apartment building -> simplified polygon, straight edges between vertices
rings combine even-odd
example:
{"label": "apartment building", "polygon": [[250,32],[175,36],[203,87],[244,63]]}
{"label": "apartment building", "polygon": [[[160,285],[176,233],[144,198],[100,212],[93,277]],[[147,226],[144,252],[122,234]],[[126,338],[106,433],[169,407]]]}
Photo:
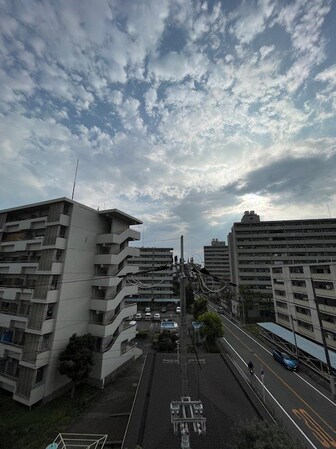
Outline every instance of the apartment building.
{"label": "apartment building", "polygon": [[271,268],[272,289],[273,293],[276,318],[278,324],[294,330],[298,333],[315,341],[322,344],[322,338],[321,329],[318,317],[316,302],[318,303],[323,330],[326,338],[326,342],[330,349],[336,350],[336,263],[321,263],[309,265],[294,265]]}
{"label": "apartment building", "polygon": [[12,392],[14,399],[28,406],[55,395],[67,387],[70,379],[58,373],[57,362],[60,352],[65,348],[72,334],[82,335],[89,332],[96,338],[95,362],[89,381],[101,388],[120,366],[140,353],[132,341],[136,334],[136,327],[123,320],[136,312],[136,304],[126,304],[125,296],[137,293],[137,286],[126,286],[126,279],[118,276],[137,271],[137,266],[127,266],[127,258],[138,255],[140,249],[128,247],[129,241],[139,240],[140,234],[130,226],[141,224],[141,221],[117,209],[98,211],[66,198],[61,198],[0,211],[0,387]]}
{"label": "apartment building", "polygon": [[[204,246],[204,267],[214,276],[225,281],[230,281],[230,271],[229,254],[228,247],[225,242],[226,241],[221,241],[217,239],[212,239],[211,246]],[[220,282],[216,281],[212,279],[207,279],[207,287],[216,289],[220,286]]]}
{"label": "apartment building", "polygon": [[[241,221],[234,223],[228,237],[231,276],[231,280],[240,286],[245,286],[255,292],[271,295],[272,288],[270,268],[276,265],[307,264],[313,264],[324,262],[336,261],[336,219],[311,219],[293,220],[261,221],[259,216],[253,211],[246,211]],[[238,295],[234,305],[234,313],[238,315]]]}
{"label": "apartment building", "polygon": [[[139,268],[140,273],[136,276],[139,282],[138,293],[136,299],[141,302],[142,299],[145,302],[154,300],[157,302],[164,302],[175,298],[173,282],[173,248],[147,247],[141,247],[139,250],[139,256],[128,260],[130,266],[137,265]],[[150,271],[164,266],[168,266],[164,270],[156,271]],[[149,271],[146,273],[141,273],[141,272]],[[133,300],[134,296],[130,299]]]}

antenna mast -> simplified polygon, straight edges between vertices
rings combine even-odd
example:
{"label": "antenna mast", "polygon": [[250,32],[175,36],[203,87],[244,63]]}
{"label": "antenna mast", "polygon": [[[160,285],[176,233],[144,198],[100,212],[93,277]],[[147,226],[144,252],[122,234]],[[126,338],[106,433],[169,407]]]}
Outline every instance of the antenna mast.
{"label": "antenna mast", "polygon": [[73,200],[74,199],[74,195],[76,183],[77,176],[79,163],[79,158],[77,158],[77,162],[76,167],[74,181],[73,186],[72,195],[71,199]]}

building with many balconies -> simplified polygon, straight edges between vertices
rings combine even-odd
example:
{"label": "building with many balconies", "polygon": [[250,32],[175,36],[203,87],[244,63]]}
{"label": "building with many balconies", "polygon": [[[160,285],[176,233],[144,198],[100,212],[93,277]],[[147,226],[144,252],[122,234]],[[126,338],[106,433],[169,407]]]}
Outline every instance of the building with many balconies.
{"label": "building with many balconies", "polygon": [[272,289],[273,293],[276,318],[277,323],[290,329],[321,344],[323,343],[316,303],[317,301],[320,314],[323,331],[326,338],[326,342],[330,349],[336,350],[336,263],[320,263],[322,264],[281,266],[271,268]]}
{"label": "building with many balconies", "polygon": [[[272,288],[270,268],[276,265],[305,264],[312,264],[336,260],[336,219],[309,219],[291,220],[261,221],[259,216],[253,211],[246,211],[240,222],[235,222],[228,236],[229,253],[230,261],[231,281],[256,293],[262,293],[263,300],[255,306],[253,310],[247,311],[255,318],[261,317],[263,311],[266,315],[269,304],[264,298],[272,295]],[[237,291],[236,301],[233,301],[233,313],[239,316],[239,292]]]}
{"label": "building with many balconies", "polygon": [[[204,246],[204,266],[209,272],[213,276],[221,280],[226,281],[230,281],[230,269],[228,247],[225,242],[217,239],[212,239],[211,246]],[[214,289],[221,287],[221,282],[210,278],[207,278],[206,282],[208,287]]]}
{"label": "building with many balconies", "polygon": [[129,241],[139,240],[140,234],[129,226],[141,224],[138,219],[116,209],[97,211],[65,197],[53,200],[0,211],[0,387],[12,392],[14,399],[29,406],[41,400],[53,397],[68,386],[69,378],[60,375],[57,369],[57,360],[60,353],[66,346],[72,334],[82,335],[90,332],[96,339],[95,362],[89,381],[101,388],[119,367],[140,353],[133,342],[136,334],[136,326],[124,320],[136,312],[136,304],[126,303],[125,297],[137,293],[137,286],[126,285],[126,279],[119,276],[138,271],[138,266],[127,266],[127,258],[138,255],[139,249],[127,246]]}
{"label": "building with many balconies", "polygon": [[[178,302],[179,300],[174,293],[173,276],[174,272],[173,267],[173,248],[143,247],[139,247],[140,252],[138,257],[129,259],[128,263],[132,266],[134,265],[138,266],[140,272],[136,277],[139,283],[138,293],[136,297],[132,296],[131,300],[136,300],[139,302]],[[154,271],[160,267],[167,267],[159,271]]]}

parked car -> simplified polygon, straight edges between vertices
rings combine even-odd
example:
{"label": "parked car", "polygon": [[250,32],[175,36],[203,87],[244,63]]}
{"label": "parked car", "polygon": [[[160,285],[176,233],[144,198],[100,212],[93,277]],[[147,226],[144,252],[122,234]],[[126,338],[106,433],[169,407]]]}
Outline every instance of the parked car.
{"label": "parked car", "polygon": [[154,320],[160,320],[160,313],[155,313],[154,316]]}
{"label": "parked car", "polygon": [[180,313],[181,311],[181,310],[180,306],[177,306],[176,309],[176,313]]}
{"label": "parked car", "polygon": [[290,370],[297,371],[299,364],[298,360],[286,353],[280,351],[276,349],[274,349],[272,354],[274,359],[279,362],[286,368]]}
{"label": "parked car", "polygon": [[134,320],[140,320],[142,317],[142,315],[139,311],[138,313],[136,313],[134,318],[136,319]]}
{"label": "parked car", "polygon": [[145,309],[146,314],[147,313],[151,311],[150,307],[147,306]]}
{"label": "parked car", "polygon": [[217,308],[218,313],[222,314],[223,312],[224,314],[224,308],[220,306]]}
{"label": "parked car", "polygon": [[150,312],[146,312],[145,315],[145,320],[151,320],[151,313]]}
{"label": "parked car", "polygon": [[162,306],[161,311],[161,313],[165,313],[167,311],[167,307],[166,306]]}

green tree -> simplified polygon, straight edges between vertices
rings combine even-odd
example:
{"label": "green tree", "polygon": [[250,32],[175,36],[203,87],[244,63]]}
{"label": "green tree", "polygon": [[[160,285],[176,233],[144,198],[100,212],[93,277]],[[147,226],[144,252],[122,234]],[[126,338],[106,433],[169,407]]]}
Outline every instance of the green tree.
{"label": "green tree", "polygon": [[95,339],[91,334],[80,336],[73,334],[70,338],[66,349],[60,354],[59,359],[58,369],[61,374],[66,376],[73,381],[73,385],[71,393],[71,398],[73,398],[76,386],[82,382],[86,381],[94,363],[93,351]]}
{"label": "green tree", "polygon": [[204,297],[200,297],[194,301],[193,308],[193,315],[195,320],[198,320],[198,317],[209,310],[207,308],[208,300]]}
{"label": "green tree", "polygon": [[215,343],[216,338],[221,338],[224,334],[224,330],[222,320],[218,314],[214,312],[207,311],[198,317],[198,321],[199,321],[204,323],[204,327],[201,328],[201,332],[206,336],[207,341],[211,344]]}
{"label": "green tree", "polygon": [[237,449],[297,449],[302,449],[302,445],[298,442],[294,442],[282,428],[275,424],[270,425],[263,421],[255,419],[249,422],[238,425],[236,429],[236,442],[234,448]]}
{"label": "green tree", "polygon": [[178,338],[175,334],[165,330],[158,336],[158,347],[160,351],[167,352],[171,352],[175,350],[177,346],[176,342]]}

